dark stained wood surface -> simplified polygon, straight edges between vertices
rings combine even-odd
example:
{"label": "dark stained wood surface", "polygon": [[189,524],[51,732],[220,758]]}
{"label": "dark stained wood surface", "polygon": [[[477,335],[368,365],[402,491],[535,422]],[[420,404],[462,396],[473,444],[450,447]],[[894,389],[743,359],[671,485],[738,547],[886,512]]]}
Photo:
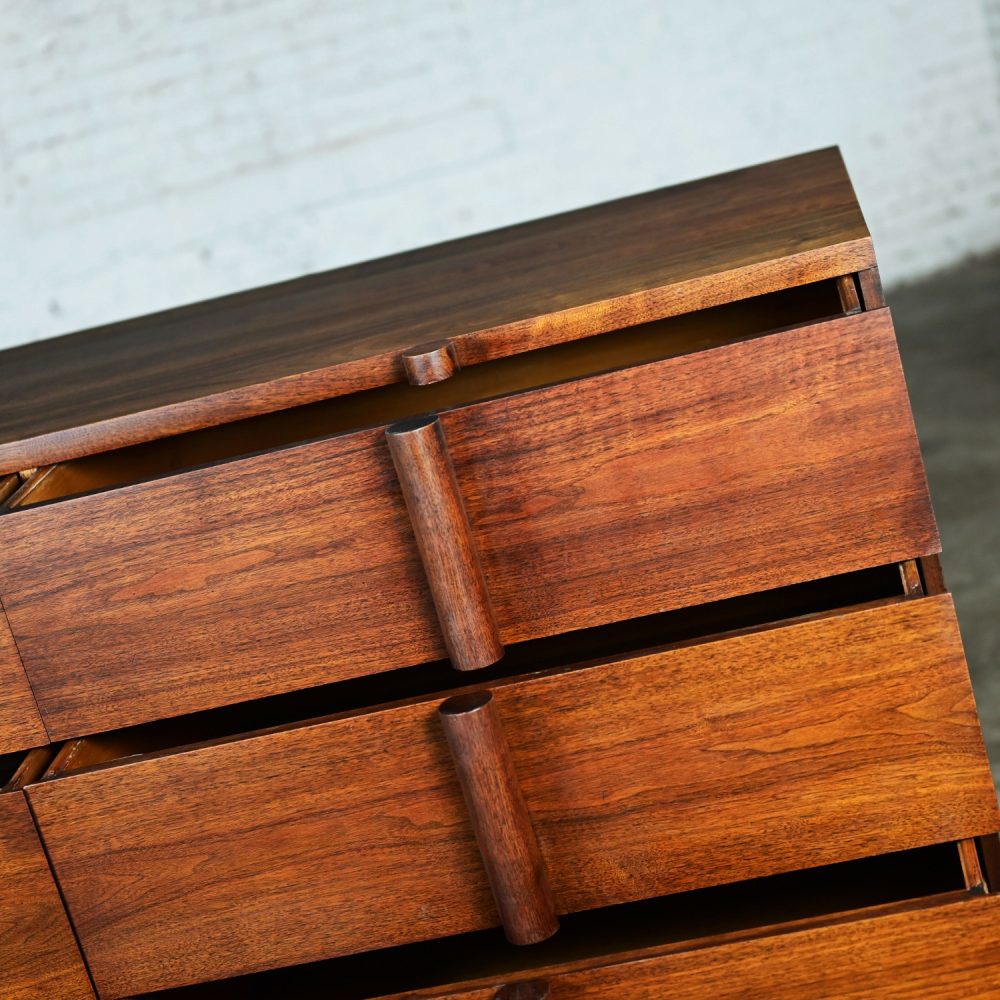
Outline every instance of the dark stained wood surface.
{"label": "dark stained wood surface", "polygon": [[[480,555],[493,611],[504,644],[911,558],[940,549],[889,315],[883,309],[444,412],[440,419]],[[45,724],[53,738],[69,737],[438,658],[445,650],[383,431],[373,429],[0,517],[0,592]]]}
{"label": "dark stained wood surface", "polygon": [[[374,430],[109,493],[0,517],[0,546],[5,553],[0,594],[7,601],[29,675],[41,683],[35,693],[54,739],[103,730],[443,656],[445,651],[383,432]],[[21,554],[29,560],[20,570],[11,564]]]}
{"label": "dark stained wood surface", "polygon": [[23,794],[17,790],[0,794],[0,995],[6,1000],[93,1000],[94,994]]}
{"label": "dark stained wood surface", "polygon": [[441,704],[438,711],[501,922],[509,942],[519,945],[533,944],[549,938],[559,928],[544,863],[521,789],[491,691],[478,690],[451,697]]}
{"label": "dark stained wood surface", "polygon": [[884,311],[862,314],[445,413],[441,418],[468,515],[479,540],[491,600],[505,643],[732,596],[938,551],[940,546],[890,318]]}
{"label": "dark stained wood surface", "polygon": [[[1000,992],[1000,896],[949,901],[923,906],[898,908],[898,912],[859,914],[852,920],[817,921],[787,932],[776,926],[765,933],[732,935],[732,939],[648,949],[625,956],[531,971],[533,981],[547,984],[555,1000],[804,1000],[994,1000]],[[494,982],[459,988],[424,990],[404,994],[410,1000],[502,1000],[518,994],[498,993]]]}
{"label": "dark stained wood surface", "polygon": [[253,453],[394,422],[432,412],[572,379],[697,351],[842,314],[835,280],[827,280],[724,304],[720,306],[524,352],[466,368],[440,382],[418,386],[401,381],[380,388],[327,399],[314,404],[90,456],[42,468],[9,503],[16,507],[146,479]]}
{"label": "dark stained wood surface", "polygon": [[838,150],[828,149],[421,250],[3,352],[0,356],[0,375],[19,390],[0,399],[0,474],[285,408],[404,379],[401,351],[424,342],[451,339],[461,366],[862,269],[875,263],[870,238]]}
{"label": "dark stained wood surface", "polygon": [[44,744],[49,741],[1,603],[0,606],[0,754]]}
{"label": "dark stained wood surface", "polygon": [[[521,789],[537,834],[559,913],[984,834],[1000,823],[951,601],[945,596],[916,599],[640,656],[620,662],[491,685]],[[497,925],[498,919],[437,714],[438,699],[427,700],[77,773],[29,786],[29,795],[101,994],[111,997]]]}

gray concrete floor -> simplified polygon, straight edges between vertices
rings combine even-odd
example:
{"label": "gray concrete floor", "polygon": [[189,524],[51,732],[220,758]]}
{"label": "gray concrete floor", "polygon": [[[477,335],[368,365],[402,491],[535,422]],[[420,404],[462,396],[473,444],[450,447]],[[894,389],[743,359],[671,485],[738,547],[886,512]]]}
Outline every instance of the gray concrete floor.
{"label": "gray concrete floor", "polygon": [[953,591],[995,780],[1000,787],[1000,328],[1000,252],[910,286],[890,289],[887,296],[895,321],[906,376],[942,538],[945,581]]}

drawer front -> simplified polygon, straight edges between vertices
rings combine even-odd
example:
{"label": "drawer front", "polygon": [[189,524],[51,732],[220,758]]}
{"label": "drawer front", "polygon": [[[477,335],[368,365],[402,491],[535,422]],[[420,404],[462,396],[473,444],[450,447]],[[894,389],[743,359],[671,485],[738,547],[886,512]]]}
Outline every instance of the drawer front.
{"label": "drawer front", "polygon": [[93,1000],[94,994],[23,794],[12,792],[0,795],[0,995],[6,1000]]}
{"label": "drawer front", "polygon": [[[46,507],[0,517],[0,544],[6,551],[0,586],[39,706],[53,739],[110,729],[444,656],[444,651],[406,511],[382,430],[373,430]],[[23,556],[29,561],[19,570],[8,563]]]}
{"label": "drawer front", "polygon": [[[492,688],[518,780],[534,824],[558,912],[573,911],[986,833],[1000,823],[950,599],[935,597],[857,611],[586,668],[501,683]],[[98,988],[110,997],[495,926],[498,919],[432,699],[76,774],[30,786],[29,794]]]}
{"label": "drawer front", "polygon": [[[939,547],[889,317],[882,310],[445,412],[440,420],[476,544],[500,641],[510,643],[922,555]],[[0,518],[0,542],[6,547],[0,589],[45,721],[55,738],[92,732],[441,657],[445,649],[388,449],[380,428]]]}
{"label": "drawer front", "polygon": [[49,741],[2,606],[0,604],[0,754],[43,745]]}
{"label": "drawer front", "polygon": [[891,997],[895,1000],[994,1000],[1000,993],[1000,896],[957,901],[767,935],[694,949],[650,950],[631,955],[624,960],[537,970],[520,979],[538,984],[536,990],[514,991],[513,979],[504,992],[501,983],[458,989],[430,990],[404,994],[411,1000],[538,1000],[548,996],[555,1000],[702,1000],[864,1000]]}
{"label": "drawer front", "polygon": [[719,599],[938,551],[939,543],[891,323],[886,311],[855,316],[456,411],[442,417],[469,517],[480,543],[491,598],[507,642]]}

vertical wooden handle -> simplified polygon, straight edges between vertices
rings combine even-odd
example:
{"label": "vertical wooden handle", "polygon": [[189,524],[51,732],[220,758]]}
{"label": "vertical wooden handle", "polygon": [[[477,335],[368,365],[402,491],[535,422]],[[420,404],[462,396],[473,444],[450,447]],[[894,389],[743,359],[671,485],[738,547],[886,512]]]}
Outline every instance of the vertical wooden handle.
{"label": "vertical wooden handle", "polygon": [[397,423],[387,428],[386,437],[401,486],[447,648],[454,666],[462,671],[481,668],[496,662],[504,652],[493,613],[478,551],[459,490],[439,420],[432,416]]}
{"label": "vertical wooden handle", "polygon": [[428,385],[450,378],[461,369],[454,346],[450,341],[438,341],[414,346],[402,352],[401,357],[403,368],[409,382],[414,385]]}
{"label": "vertical wooden handle", "polygon": [[559,927],[541,853],[528,811],[515,774],[503,730],[490,691],[477,691],[452,697],[441,704],[439,712],[496,904],[508,940],[514,944],[532,944],[550,937]]}

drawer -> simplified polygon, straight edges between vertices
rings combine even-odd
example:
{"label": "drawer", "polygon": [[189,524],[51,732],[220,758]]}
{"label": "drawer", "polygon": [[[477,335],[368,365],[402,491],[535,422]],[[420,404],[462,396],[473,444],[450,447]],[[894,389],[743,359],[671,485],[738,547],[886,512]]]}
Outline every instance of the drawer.
{"label": "drawer", "polygon": [[[940,548],[890,321],[882,309],[441,411],[435,430],[444,451],[436,473],[415,459],[406,502],[382,425],[85,496],[12,511],[0,518],[0,594],[45,724],[53,738],[75,736],[441,658],[468,621],[489,637],[478,665],[496,659],[509,644],[928,554]],[[470,585],[439,590],[450,574],[438,564],[440,544],[463,552]],[[452,507],[422,505],[422,494],[451,489]]]}
{"label": "drawer", "polygon": [[1000,995],[1000,896],[951,898],[915,906],[903,906],[748,934],[741,934],[665,949],[651,948],[600,962],[580,962],[540,969],[512,979],[401,994],[391,1000],[560,1000],[580,1000],[613,997],[617,1000],[762,1000],[840,1000],[892,997],[896,1000],[989,1000]]}
{"label": "drawer", "polygon": [[[36,750],[28,754],[18,769],[0,790],[0,994],[6,1000],[93,1000],[94,994],[21,787],[23,783],[36,777],[50,757],[47,751]],[[0,775],[0,783],[11,776]]]}
{"label": "drawer", "polygon": [[[1000,823],[950,598],[938,596],[865,607],[607,662],[494,682],[490,688],[557,913],[567,913],[990,833]],[[101,996],[115,997],[497,926],[500,921],[442,729],[437,696],[202,745],[136,755],[126,736],[69,743],[56,774],[27,791]]]}

